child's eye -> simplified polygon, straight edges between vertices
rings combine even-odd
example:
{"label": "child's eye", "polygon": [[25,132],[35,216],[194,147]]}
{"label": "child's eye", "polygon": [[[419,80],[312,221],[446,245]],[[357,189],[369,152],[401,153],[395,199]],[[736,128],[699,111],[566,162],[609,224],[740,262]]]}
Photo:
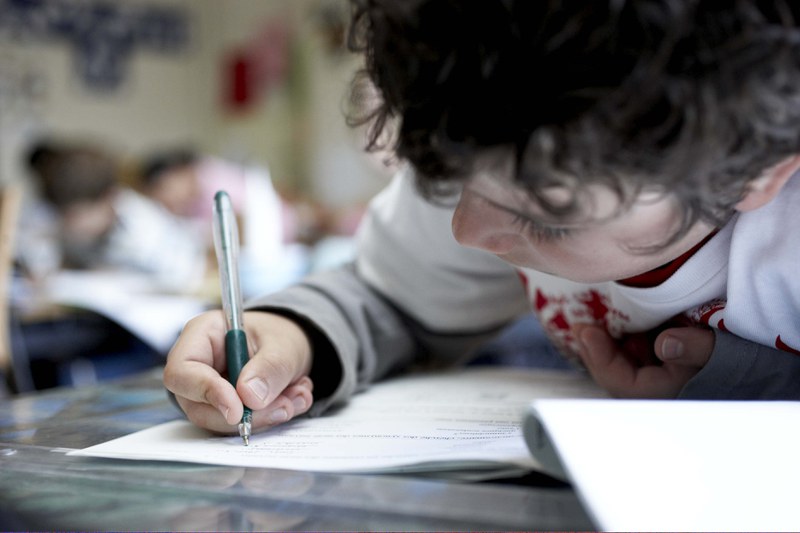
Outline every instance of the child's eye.
{"label": "child's eye", "polygon": [[538,240],[545,241],[556,241],[565,238],[571,234],[570,228],[556,227],[540,225],[532,220],[522,216],[516,215],[513,222],[522,232],[527,233]]}

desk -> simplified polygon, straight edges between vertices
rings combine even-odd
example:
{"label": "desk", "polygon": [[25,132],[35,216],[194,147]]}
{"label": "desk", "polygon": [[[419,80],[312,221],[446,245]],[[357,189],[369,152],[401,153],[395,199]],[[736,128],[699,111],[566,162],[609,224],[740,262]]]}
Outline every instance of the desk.
{"label": "desk", "polygon": [[187,320],[212,305],[207,294],[183,294],[168,292],[156,285],[150,277],[132,272],[63,270],[35,283],[22,277],[15,277],[12,307],[13,327],[10,335],[13,358],[13,379],[17,390],[23,392],[63,385],[84,385],[142,371],[161,364]]}
{"label": "desk", "polygon": [[120,325],[94,312],[77,309],[61,308],[47,315],[17,317],[11,331],[13,381],[18,392],[26,392],[64,385],[79,386],[138,373],[163,364],[164,357]]}
{"label": "desk", "polygon": [[75,389],[62,388],[20,396],[0,403],[0,503],[14,512],[22,522],[13,526],[31,530],[468,530],[585,530],[594,529],[570,488],[503,483],[460,484],[416,477],[322,474],[265,469],[154,462],[143,462],[67,456],[69,449],[86,447],[177,418],[179,414],[166,398],[159,369],[120,381]]}

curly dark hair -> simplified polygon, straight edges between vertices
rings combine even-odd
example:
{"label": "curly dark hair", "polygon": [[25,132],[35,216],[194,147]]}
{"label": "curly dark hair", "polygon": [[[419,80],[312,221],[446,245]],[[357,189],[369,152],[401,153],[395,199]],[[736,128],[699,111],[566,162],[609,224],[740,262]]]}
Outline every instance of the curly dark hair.
{"label": "curly dark hair", "polygon": [[[700,218],[718,225],[728,219],[753,178],[788,156],[800,152],[800,2],[785,1],[643,0],[352,0],[352,22],[348,38],[349,49],[364,53],[366,65],[354,83],[353,96],[365,78],[377,88],[380,98],[368,111],[348,117],[351,124],[370,124],[368,149],[388,148],[415,167],[419,186],[430,196],[447,183],[458,183],[480,168],[483,155],[501,152],[513,165],[514,180],[555,217],[574,214],[586,184],[605,184],[617,192],[625,205],[645,188],[675,195],[684,212],[684,231]],[[542,191],[554,185],[569,187],[574,193],[569,205],[549,203]]]}

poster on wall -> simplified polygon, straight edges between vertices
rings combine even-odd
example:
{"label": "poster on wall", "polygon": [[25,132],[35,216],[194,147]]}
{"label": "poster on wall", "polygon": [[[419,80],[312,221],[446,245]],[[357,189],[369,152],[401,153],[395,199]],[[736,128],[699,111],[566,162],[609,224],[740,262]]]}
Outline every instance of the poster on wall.
{"label": "poster on wall", "polygon": [[107,92],[116,90],[124,83],[131,56],[138,51],[160,54],[174,54],[187,49],[190,38],[190,17],[186,11],[178,7],[142,4],[131,5],[109,0],[0,0],[0,41],[65,43],[72,48],[76,71],[83,84],[92,91]]}

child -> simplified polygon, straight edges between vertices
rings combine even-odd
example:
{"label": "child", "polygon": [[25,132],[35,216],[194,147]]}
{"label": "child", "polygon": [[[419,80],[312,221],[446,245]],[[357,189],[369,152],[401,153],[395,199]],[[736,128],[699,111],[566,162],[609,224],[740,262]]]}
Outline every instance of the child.
{"label": "child", "polygon": [[348,268],[311,278],[287,291],[253,302],[245,320],[254,352],[235,389],[224,380],[223,317],[215,311],[189,322],[170,355],[163,379],[191,421],[215,431],[230,431],[242,414],[242,401],[255,410],[254,426],[269,427],[312,409],[315,414],[392,371],[417,363],[445,364],[464,360],[476,346],[532,306],[544,328],[567,357],[579,357],[599,384],[620,396],[703,398],[800,398],[800,285],[794,272],[800,234],[791,230],[799,221],[800,178],[793,177],[800,166],[800,9],[790,2],[611,2],[420,0],[355,0],[350,45],[366,54],[366,72],[381,94],[381,103],[365,118],[371,125],[372,150],[389,146],[409,165],[373,203],[361,229],[358,259]]}
{"label": "child", "polygon": [[196,242],[190,229],[148,199],[121,185],[120,178],[120,164],[114,154],[91,144],[42,141],[34,145],[29,156],[29,166],[42,200],[31,209],[21,228],[20,255],[30,271],[37,272],[36,258],[41,257],[34,247],[41,246],[40,234],[57,245],[60,262],[49,266],[56,268],[129,271],[150,275],[161,287],[178,291],[193,291],[202,280],[204,269],[204,251]]}
{"label": "child", "polygon": [[298,280],[306,270],[307,261],[305,248],[292,242],[292,209],[278,194],[267,169],[257,165],[237,163],[213,156],[200,155],[187,148],[171,148],[153,154],[144,162],[139,182],[142,192],[180,220],[190,225],[197,232],[205,249],[213,250],[211,226],[213,199],[218,190],[225,189],[231,197],[241,228],[241,250],[242,292],[246,297],[277,291]]}

